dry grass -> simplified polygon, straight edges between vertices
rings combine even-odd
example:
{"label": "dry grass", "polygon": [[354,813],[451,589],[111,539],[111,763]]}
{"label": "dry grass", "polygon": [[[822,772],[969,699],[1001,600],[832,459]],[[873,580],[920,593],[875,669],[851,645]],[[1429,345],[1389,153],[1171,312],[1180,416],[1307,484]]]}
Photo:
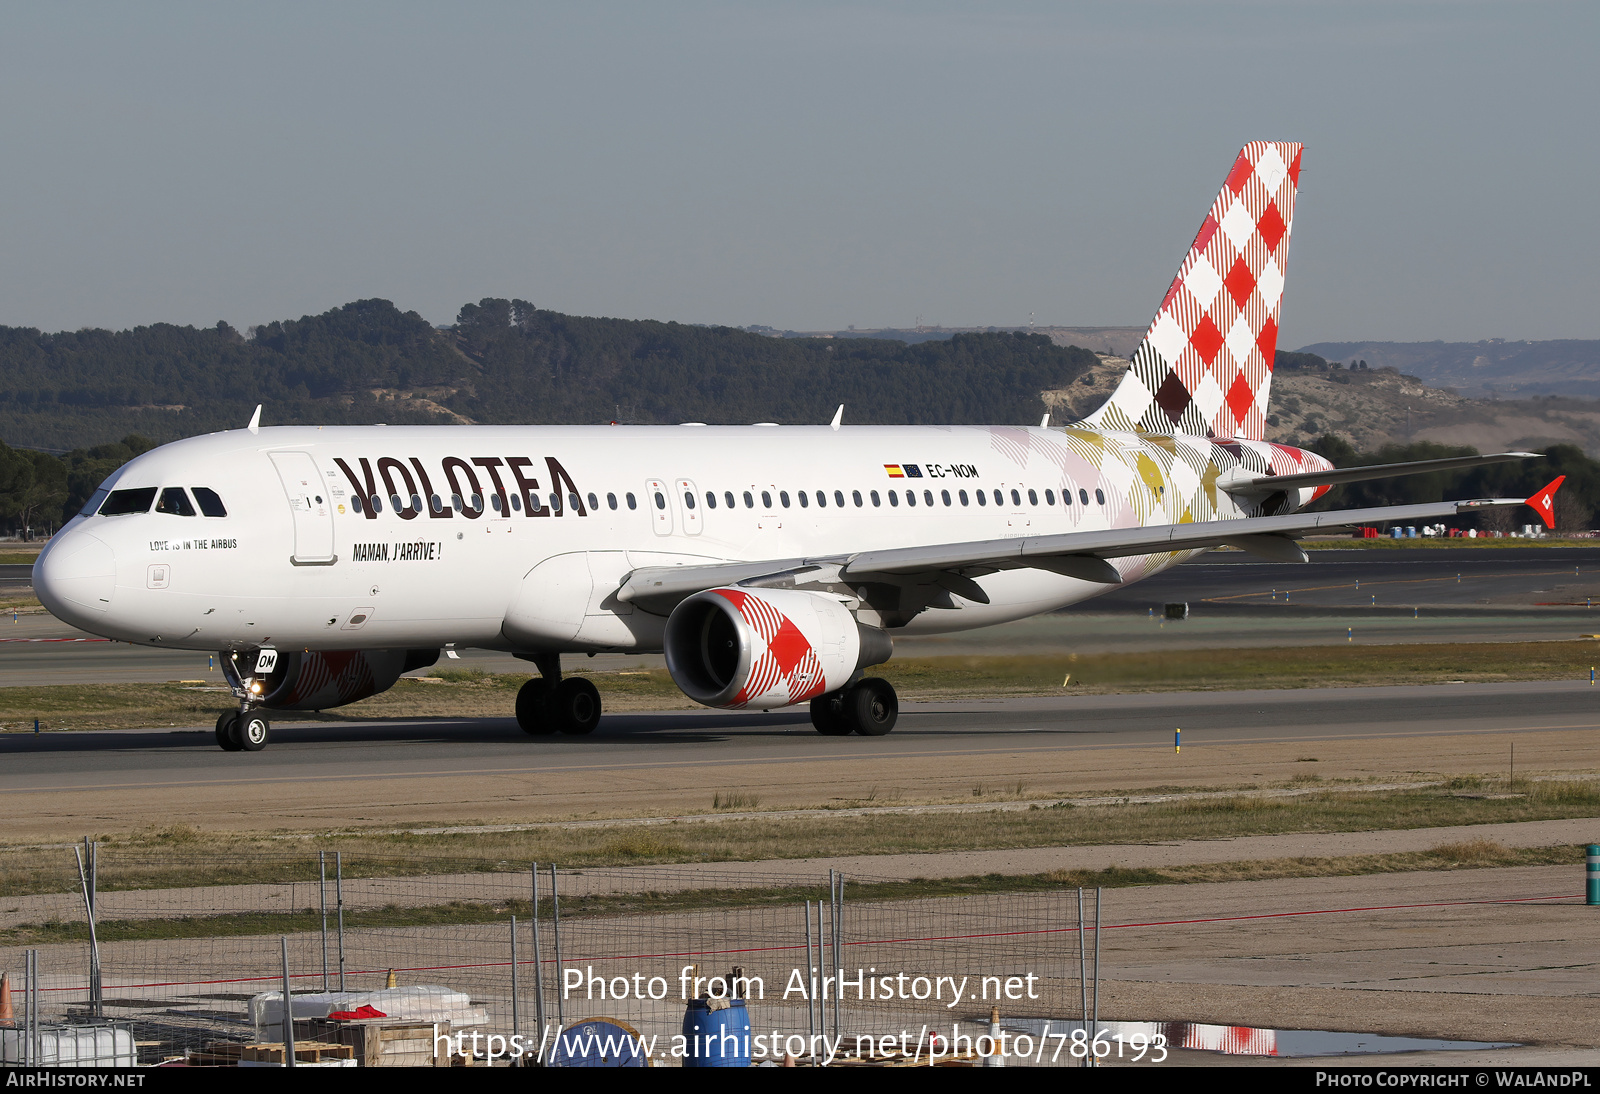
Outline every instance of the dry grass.
{"label": "dry grass", "polygon": [[[679,821],[646,828],[614,826],[422,835],[386,833],[332,834],[303,842],[206,834],[181,825],[108,840],[100,872],[103,889],[130,889],[313,879],[316,875],[315,850],[344,851],[348,877],[504,869],[531,861],[559,863],[564,867],[742,861],[1157,842],[1273,834],[1372,831],[1600,816],[1600,781],[1536,784],[1530,794],[1489,796],[1444,788],[1394,792],[1327,792],[1291,797],[1192,797],[1160,803],[836,817],[821,809],[801,817],[733,818],[723,821]],[[56,847],[0,850],[0,894],[69,890],[76,882],[70,854]],[[1482,863],[1523,852],[1475,844],[1436,848],[1405,868],[1430,869],[1440,862]]]}
{"label": "dry grass", "polygon": [[[1028,875],[971,875],[963,877],[851,884],[850,899],[858,902],[924,899],[933,897],[1090,888],[1248,881],[1515,866],[1575,864],[1582,860],[1582,846],[1560,846],[1511,850],[1489,840],[1441,846],[1425,852],[1335,857],[1239,861],[1157,869],[1112,867],[1099,870],[1060,870]],[[562,919],[644,912],[656,913],[790,904],[822,893],[803,887],[716,888],[562,898]],[[96,933],[102,942],[157,938],[186,938],[314,932],[321,923],[313,909],[295,913],[254,913],[100,921]],[[450,900],[433,903],[346,911],[346,926],[369,928],[501,922],[510,914],[526,919],[533,911],[527,900],[485,902]],[[84,923],[53,921],[20,925],[0,931],[0,947],[88,941]],[[548,900],[540,909],[541,919],[553,914]]]}

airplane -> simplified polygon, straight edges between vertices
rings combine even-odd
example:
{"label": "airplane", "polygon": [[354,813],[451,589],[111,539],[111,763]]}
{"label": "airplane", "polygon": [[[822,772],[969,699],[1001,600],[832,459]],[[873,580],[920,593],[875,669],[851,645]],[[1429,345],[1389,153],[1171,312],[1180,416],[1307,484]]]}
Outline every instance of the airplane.
{"label": "airplane", "polygon": [[1067,607],[1227,544],[1273,560],[1308,560],[1293,537],[1363,525],[1427,520],[1529,503],[1549,525],[1559,478],[1530,499],[1489,499],[1311,513],[1301,511],[1335,484],[1532,457],[1509,453],[1340,470],[1318,454],[1264,439],[1272,370],[1302,145],[1256,141],[1241,149],[1119,386],[1100,410],[1064,426],[844,427],[841,410],[827,426],[261,427],[259,406],[247,428],[176,441],[139,456],[112,474],[38,557],[33,580],[42,603],[63,622],[104,637],[146,645],[217,652],[239,707],[218,717],[215,740],[226,751],[260,751],[270,740],[269,709],[324,710],[387,690],[399,676],[468,646],[510,652],[538,669],[515,698],[516,721],[530,735],[592,732],[603,702],[589,679],[561,675],[562,654],[663,651],[671,677],[688,697],[708,707],[770,709],[806,704],[821,735],[888,734],[899,713],[894,687],[864,670],[891,659],[895,637],[989,626]]}

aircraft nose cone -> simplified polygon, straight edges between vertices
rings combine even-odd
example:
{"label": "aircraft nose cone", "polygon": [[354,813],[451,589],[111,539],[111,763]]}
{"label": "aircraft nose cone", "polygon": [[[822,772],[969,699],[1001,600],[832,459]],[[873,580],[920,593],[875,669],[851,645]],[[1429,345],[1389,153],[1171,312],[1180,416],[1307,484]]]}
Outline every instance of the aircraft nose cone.
{"label": "aircraft nose cone", "polygon": [[33,570],[34,589],[44,606],[59,618],[71,623],[73,615],[81,616],[86,608],[97,615],[109,609],[115,587],[116,569],[114,552],[106,543],[89,533],[78,531],[68,534],[62,541],[51,544],[35,563]]}

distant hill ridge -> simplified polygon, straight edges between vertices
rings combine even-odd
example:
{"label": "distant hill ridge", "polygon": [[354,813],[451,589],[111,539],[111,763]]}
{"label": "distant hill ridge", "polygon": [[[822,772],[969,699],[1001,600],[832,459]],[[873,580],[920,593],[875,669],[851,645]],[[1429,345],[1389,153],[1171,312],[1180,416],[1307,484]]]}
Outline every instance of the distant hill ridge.
{"label": "distant hill ridge", "polygon": [[1067,386],[1096,362],[1093,353],[1026,332],[963,333],[918,344],[882,339],[774,338],[726,327],[572,316],[536,308],[527,301],[488,299],[462,307],[454,327],[442,330],[384,300],[356,301],[316,316],[266,324],[242,334],[224,322],[208,328],[160,324],[124,331],[86,330],[51,334],[28,328],[0,328],[0,438],[14,445],[64,451],[136,433],[159,441],[240,426],[259,402],[267,424],[531,423],[826,422],[841,402],[854,423],[913,424],[1038,421],[1041,391]]}
{"label": "distant hill ridge", "polygon": [[1463,395],[1478,397],[1507,396],[1525,398],[1538,395],[1569,395],[1600,398],[1600,340],[1509,341],[1494,339],[1474,343],[1428,342],[1321,342],[1302,347],[1300,352],[1315,354],[1332,361],[1366,360],[1372,368],[1390,367],[1418,378],[1432,386],[1453,388]]}

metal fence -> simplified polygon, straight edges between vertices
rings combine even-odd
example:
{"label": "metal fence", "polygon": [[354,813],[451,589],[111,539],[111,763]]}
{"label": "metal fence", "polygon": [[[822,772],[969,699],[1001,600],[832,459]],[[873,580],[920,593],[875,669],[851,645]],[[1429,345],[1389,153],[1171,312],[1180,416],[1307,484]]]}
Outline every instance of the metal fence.
{"label": "metal fence", "polygon": [[[511,1056],[519,1045],[531,1063],[561,1030],[606,1019],[644,1037],[659,1065],[680,1062],[672,1037],[683,1032],[687,999],[733,995],[747,1001],[755,1061],[787,1055],[825,1059],[862,1052],[963,1050],[988,1029],[992,1007],[1010,1028],[1072,1030],[1093,1012],[1095,913],[1076,890],[894,899],[904,883],[869,876],[751,873],[726,865],[568,870],[534,864],[485,870],[479,862],[423,857],[385,858],[322,853],[181,856],[91,847],[67,848],[0,891],[0,965],[12,984],[18,1025],[33,1029],[115,1023],[131,1031],[141,1063],[158,1062],[219,1042],[281,1041],[281,986],[287,971],[296,1017],[373,1002],[379,1008],[422,1008],[466,1038],[461,1047],[478,1055]],[[173,879],[222,879],[222,884],[171,884]],[[27,1048],[12,1036],[7,1059]]]}

